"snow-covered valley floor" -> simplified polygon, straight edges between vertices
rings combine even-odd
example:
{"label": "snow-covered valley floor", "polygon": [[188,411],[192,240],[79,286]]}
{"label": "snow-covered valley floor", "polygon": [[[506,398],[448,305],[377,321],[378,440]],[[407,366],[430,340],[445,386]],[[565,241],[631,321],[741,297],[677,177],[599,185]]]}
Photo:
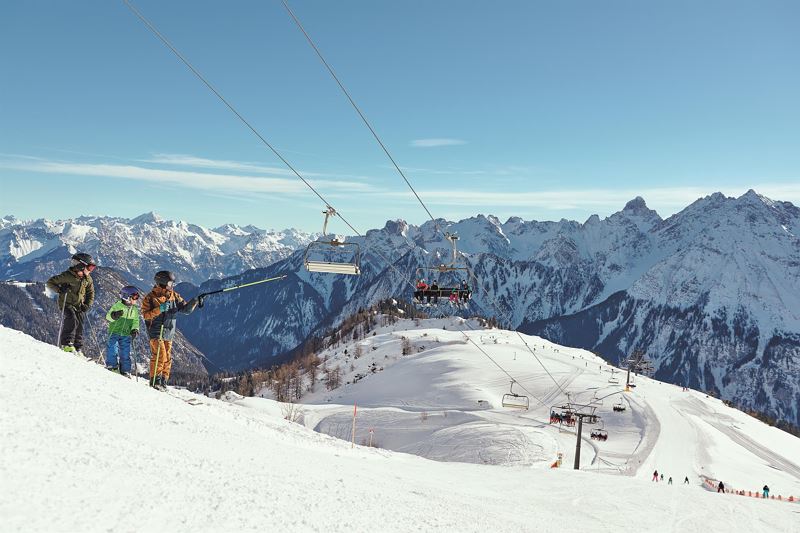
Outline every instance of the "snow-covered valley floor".
{"label": "snow-covered valley floor", "polygon": [[[498,362],[536,396],[529,411],[511,411],[498,406],[508,379],[457,332],[440,330],[434,322],[409,331],[379,330],[353,365],[354,374],[374,356],[385,369],[332,392],[320,390],[304,399],[303,424],[322,430],[344,424],[349,432],[354,400],[359,404],[357,443],[368,436],[369,427],[385,449],[356,446],[283,419],[282,404],[261,398],[214,400],[178,390],[161,393],[62,352],[13,330],[0,327],[0,530],[5,531],[580,531],[733,531],[752,532],[800,531],[800,504],[712,493],[701,487],[700,474],[723,479],[729,486],[753,491],[768,483],[773,494],[800,495],[800,439],[769,427],[702,394],[638,377],[635,392],[624,395],[627,411],[614,418],[610,408],[622,395],[608,397],[598,411],[610,436],[607,442],[584,441],[581,472],[570,469],[576,435],[547,424],[548,405],[563,401],[553,383],[513,333],[495,330],[472,332]],[[534,337],[526,337],[560,385],[577,393],[576,402],[602,396],[608,387],[608,366],[584,352],[550,345]],[[417,353],[390,361],[399,351],[400,335],[410,338]],[[674,478],[674,485],[649,481],[655,467]],[[548,468],[558,451],[566,455],[561,469]]]}

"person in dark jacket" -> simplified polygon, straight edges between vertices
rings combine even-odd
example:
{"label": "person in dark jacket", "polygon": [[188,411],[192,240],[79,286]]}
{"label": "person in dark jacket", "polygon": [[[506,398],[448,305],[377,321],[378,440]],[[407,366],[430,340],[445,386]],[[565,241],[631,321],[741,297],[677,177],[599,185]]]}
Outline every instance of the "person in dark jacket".
{"label": "person in dark jacket", "polygon": [[721,481],[720,481],[717,487],[717,491],[718,493],[720,492],[724,493],[725,491],[725,487],[723,482]]}
{"label": "person in dark jacket", "polygon": [[142,301],[142,315],[148,328],[151,351],[150,370],[151,386],[165,391],[172,367],[171,348],[176,329],[176,312],[188,314],[196,309],[198,301],[194,298],[187,302],[174,290],[175,276],[171,271],[160,271],[154,277],[155,285]]}
{"label": "person in dark jacket", "polygon": [[45,284],[49,293],[58,295],[58,307],[62,312],[58,343],[65,352],[81,352],[83,343],[83,329],[86,313],[94,302],[95,296],[94,285],[90,273],[97,267],[93,259],[88,253],[77,253],[71,257],[72,263],[68,270],[50,278]]}
{"label": "person in dark jacket", "polygon": [[769,487],[765,484],[762,490],[763,490],[763,498],[765,498],[765,499],[769,497]]}

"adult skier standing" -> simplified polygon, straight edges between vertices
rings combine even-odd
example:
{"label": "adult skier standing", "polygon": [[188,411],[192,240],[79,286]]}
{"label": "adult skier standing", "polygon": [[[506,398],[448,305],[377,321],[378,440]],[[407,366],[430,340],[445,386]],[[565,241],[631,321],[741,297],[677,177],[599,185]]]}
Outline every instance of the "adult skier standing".
{"label": "adult skier standing", "polygon": [[88,253],[76,253],[71,257],[72,264],[67,270],[49,279],[45,284],[50,294],[58,294],[58,305],[62,313],[58,344],[64,351],[81,353],[83,342],[83,329],[86,313],[94,302],[95,296],[94,285],[90,273],[97,267],[93,259]]}
{"label": "adult skier standing", "polygon": [[171,348],[176,329],[176,312],[187,314],[192,312],[197,308],[198,300],[194,298],[187,302],[174,290],[175,276],[171,271],[158,271],[154,277],[155,286],[144,298],[142,304],[142,315],[148,327],[151,351],[150,370],[151,386],[165,391],[172,367]]}

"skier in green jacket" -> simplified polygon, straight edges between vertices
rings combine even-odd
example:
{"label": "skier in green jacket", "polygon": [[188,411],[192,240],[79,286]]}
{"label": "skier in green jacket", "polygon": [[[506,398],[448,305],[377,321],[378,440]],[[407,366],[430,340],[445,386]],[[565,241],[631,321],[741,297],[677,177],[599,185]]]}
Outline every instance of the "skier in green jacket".
{"label": "skier in green jacket", "polygon": [[76,253],[72,258],[72,264],[69,269],[49,279],[46,285],[49,294],[58,295],[58,307],[62,312],[58,343],[60,347],[66,352],[80,352],[83,344],[83,326],[86,313],[94,302],[95,294],[94,285],[90,273],[97,267],[90,254],[84,253]]}
{"label": "skier in green jacket", "polygon": [[106,368],[112,371],[117,371],[124,376],[130,377],[131,365],[131,360],[130,356],[132,340],[138,335],[140,318],[139,310],[136,304],[140,296],[137,288],[133,286],[127,286],[120,289],[120,299],[112,305],[105,318],[109,323],[109,336],[106,353]]}

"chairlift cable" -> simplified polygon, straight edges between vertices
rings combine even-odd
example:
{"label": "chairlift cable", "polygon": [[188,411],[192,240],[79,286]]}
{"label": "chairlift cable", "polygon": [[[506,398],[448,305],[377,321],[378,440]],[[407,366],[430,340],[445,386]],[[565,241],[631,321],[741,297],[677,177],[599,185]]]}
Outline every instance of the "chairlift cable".
{"label": "chairlift cable", "polygon": [[[330,209],[333,205],[325,199],[289,162],[286,158],[265,139],[222,95],[170,42],[154,25],[127,0],[122,0],[125,4],[148,28],[162,43],[170,49],[173,53],[209,90],[213,92],[222,103],[273,153]],[[482,353],[510,378],[515,379],[484,350],[467,335],[465,331],[459,328],[460,332]],[[388,264],[401,278],[406,280],[410,286],[414,287],[413,281],[397,269],[391,261],[378,251],[373,251]],[[358,236],[364,238],[362,234],[345,219],[337,209],[337,214],[348,227]],[[543,401],[532,394],[523,385],[519,386],[545,406]],[[441,230],[432,215],[431,216],[437,229],[440,233]],[[413,250],[417,245],[415,244],[408,249]],[[430,213],[420,198],[423,207]],[[406,180],[409,186],[413,189],[410,183]],[[419,198],[415,190],[414,194]],[[391,158],[387,150],[387,154]]]}
{"label": "chairlift cable", "polygon": [[305,37],[308,42],[342,91],[363,122],[366,126],[391,162],[394,167],[411,190],[419,202],[430,217],[438,231],[440,231],[438,223],[431,212],[425,204],[381,139],[373,127],[338,77],[300,21],[289,6],[286,0],[281,0],[286,10]]}
{"label": "chairlift cable", "polygon": [[[434,223],[437,232],[444,234],[435,218],[420,196],[411,184],[374,129],[321,52],[298,18],[291,9],[286,0],[281,0],[286,10],[326,68],[371,133],[400,175]],[[557,387],[562,393],[566,392],[555,379],[536,354],[532,351],[519,332],[514,330],[530,352],[536,359]],[[487,291],[482,286],[478,285],[481,290],[487,295],[489,295]],[[495,301],[490,295],[490,300]],[[498,309],[494,303],[492,306]]]}

